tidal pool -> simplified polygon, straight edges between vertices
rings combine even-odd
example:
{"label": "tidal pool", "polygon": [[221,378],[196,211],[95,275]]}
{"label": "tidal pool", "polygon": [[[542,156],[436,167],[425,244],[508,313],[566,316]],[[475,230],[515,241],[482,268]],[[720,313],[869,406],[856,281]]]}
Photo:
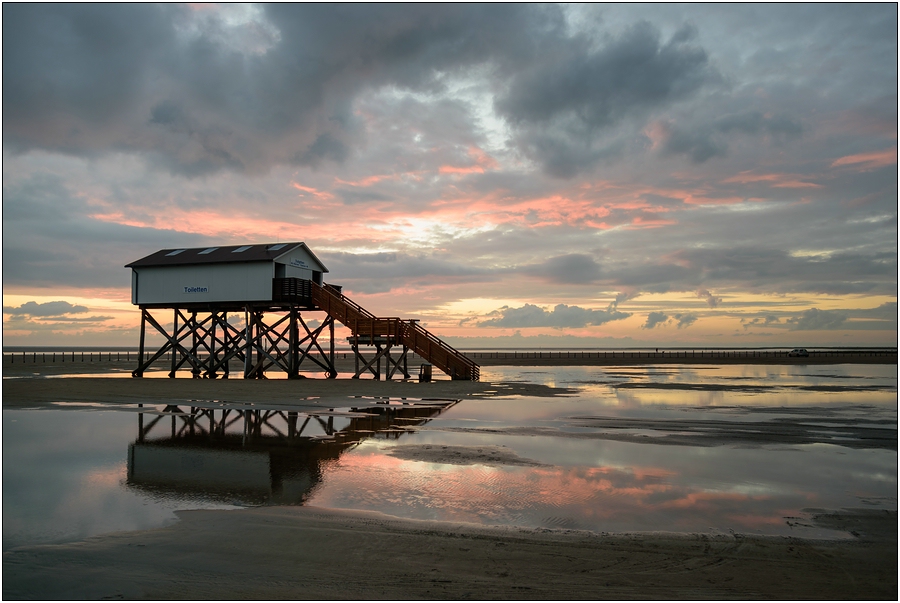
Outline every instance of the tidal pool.
{"label": "tidal pool", "polygon": [[[463,401],[350,398],[320,401],[321,410],[197,401],[178,407],[161,405],[17,410],[3,410],[3,547],[75,540],[107,532],[151,528],[176,521],[174,510],[286,504],[377,511],[400,517],[496,525],[612,531],[724,532],[842,538],[846,534],[811,525],[808,510],[854,508],[897,509],[897,367],[876,365],[784,366],[663,366],[655,367],[485,367],[482,379],[497,384],[497,394]],[[525,381],[567,388],[562,395],[545,398],[504,395],[506,384]]]}

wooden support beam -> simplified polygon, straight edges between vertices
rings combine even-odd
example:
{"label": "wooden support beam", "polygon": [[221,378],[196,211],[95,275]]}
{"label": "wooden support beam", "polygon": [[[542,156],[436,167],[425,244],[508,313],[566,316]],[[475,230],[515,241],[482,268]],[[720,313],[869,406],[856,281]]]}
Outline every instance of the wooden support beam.
{"label": "wooden support beam", "polygon": [[139,378],[143,377],[143,366],[145,339],[147,309],[141,308],[140,345],[139,343],[138,368],[131,375]]}
{"label": "wooden support beam", "polygon": [[403,345],[401,354],[395,361],[388,353],[386,356],[388,363],[386,367],[386,376],[387,380],[391,380],[394,374],[399,371],[403,376],[404,378],[409,379],[410,377],[407,366],[407,357],[409,350],[408,346]]}
{"label": "wooden support beam", "polygon": [[[244,378],[264,379],[266,371],[273,368],[285,371],[289,378],[299,378],[301,365],[307,360],[320,368],[331,378],[336,376],[333,330],[335,326],[333,317],[327,315],[321,324],[312,329],[304,320],[300,306],[289,306],[274,316],[274,322],[267,322],[266,309],[249,306],[245,307],[245,325],[242,330],[229,323],[227,312],[214,310],[209,311],[173,309],[173,321],[170,329],[165,328],[155,319],[147,308],[142,307],[141,326],[141,347],[137,367],[132,374],[138,378],[164,354],[170,353],[169,376],[174,378],[180,368],[189,367],[194,377],[216,378],[221,372],[226,379],[230,371],[229,363],[236,358],[244,362]],[[164,337],[164,343],[152,357],[145,359],[146,328],[149,324]],[[319,339],[326,332],[331,336],[327,349]]]}
{"label": "wooden support beam", "polygon": [[[371,339],[376,349],[376,354],[371,360],[367,361],[359,349],[358,340],[358,336],[350,343],[356,359],[356,372],[352,378],[358,379],[363,372],[367,371],[371,372],[376,380],[381,380],[380,368],[382,357],[389,353],[391,346],[390,339],[384,344]],[[360,369],[360,360],[364,364]]]}

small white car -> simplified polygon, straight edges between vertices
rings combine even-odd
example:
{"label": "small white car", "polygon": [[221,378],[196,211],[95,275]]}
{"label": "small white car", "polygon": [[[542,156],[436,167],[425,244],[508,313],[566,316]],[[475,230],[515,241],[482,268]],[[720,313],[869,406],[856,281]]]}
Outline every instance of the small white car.
{"label": "small white car", "polygon": [[803,348],[795,348],[788,353],[788,357],[808,357],[809,353],[807,349]]}

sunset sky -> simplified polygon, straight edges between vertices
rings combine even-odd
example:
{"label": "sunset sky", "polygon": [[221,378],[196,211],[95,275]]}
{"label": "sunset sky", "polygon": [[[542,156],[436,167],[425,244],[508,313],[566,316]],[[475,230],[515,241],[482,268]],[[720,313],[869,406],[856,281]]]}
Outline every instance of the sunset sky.
{"label": "sunset sky", "polygon": [[897,345],[897,4],[515,5],[128,5],[3,4],[3,345],[137,345],[140,314],[130,303],[130,262],[163,248],[305,241],[331,271],[325,278],[377,315],[415,318],[459,347],[541,347]]}

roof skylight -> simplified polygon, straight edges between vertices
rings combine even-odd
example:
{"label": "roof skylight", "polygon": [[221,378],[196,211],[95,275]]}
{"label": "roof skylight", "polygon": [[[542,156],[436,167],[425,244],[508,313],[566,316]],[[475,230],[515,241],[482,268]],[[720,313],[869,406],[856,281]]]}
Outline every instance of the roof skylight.
{"label": "roof skylight", "polygon": [[242,246],[232,251],[232,253],[240,253],[245,251],[251,248],[253,246],[247,245],[249,246]]}
{"label": "roof skylight", "polygon": [[220,249],[217,247],[211,247],[199,252],[199,255],[209,254],[218,249]]}
{"label": "roof skylight", "polygon": [[269,247],[268,250],[271,251],[279,250],[287,246],[286,242],[285,244],[280,244],[274,245]]}
{"label": "roof skylight", "polygon": [[185,251],[185,249],[178,249],[170,252],[166,254],[166,257],[174,256],[179,254]]}

